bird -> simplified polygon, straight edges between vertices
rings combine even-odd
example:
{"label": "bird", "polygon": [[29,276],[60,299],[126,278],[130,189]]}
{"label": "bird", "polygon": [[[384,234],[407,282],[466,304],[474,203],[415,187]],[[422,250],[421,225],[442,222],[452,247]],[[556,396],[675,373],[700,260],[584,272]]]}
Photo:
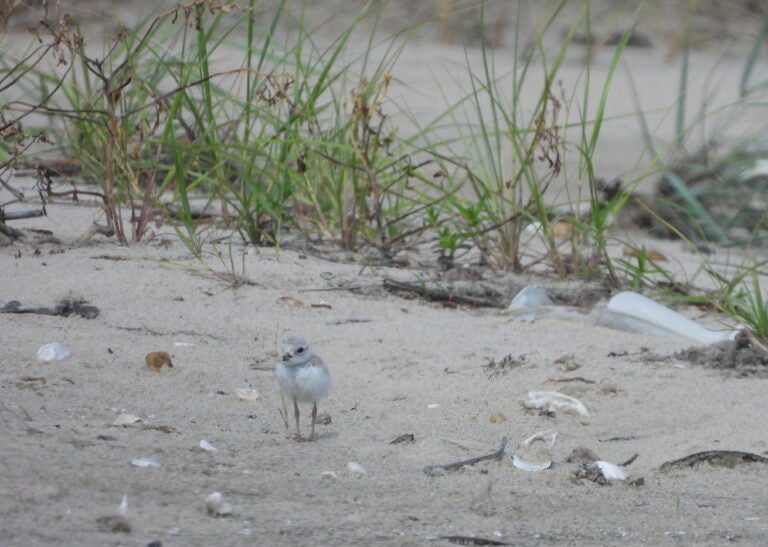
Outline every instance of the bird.
{"label": "bird", "polygon": [[304,441],[300,429],[300,413],[298,403],[312,403],[310,436],[305,440],[315,441],[315,426],[317,415],[317,403],[328,394],[331,388],[331,376],[328,368],[320,357],[313,352],[305,338],[291,335],[284,338],[281,342],[281,360],[276,366],[275,377],[284,395],[293,402],[296,425],[296,432],[294,439],[298,441]]}

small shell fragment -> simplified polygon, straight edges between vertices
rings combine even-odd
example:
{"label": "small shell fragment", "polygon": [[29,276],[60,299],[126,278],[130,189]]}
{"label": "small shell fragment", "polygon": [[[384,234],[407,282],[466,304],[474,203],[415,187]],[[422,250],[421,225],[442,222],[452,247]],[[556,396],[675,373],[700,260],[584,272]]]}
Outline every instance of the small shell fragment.
{"label": "small shell fragment", "polygon": [[224,499],[220,492],[214,492],[205,499],[206,508],[209,515],[216,517],[224,517],[233,513],[233,507],[228,503]]}
{"label": "small shell fragment", "polygon": [[[617,482],[624,482],[628,480],[629,476],[627,472],[620,466],[604,461],[594,461],[594,462],[583,464],[574,474],[575,478],[587,479],[602,485],[611,485]],[[642,484],[642,477],[636,483],[638,485]]]}
{"label": "small shell fragment", "polygon": [[617,481],[626,481],[630,475],[621,467],[612,463],[604,461],[595,461],[594,463],[598,468],[603,476],[608,482]]}
{"label": "small shell fragment", "polygon": [[123,496],[122,500],[117,509],[117,511],[118,515],[123,516],[127,513],[127,509],[128,505],[127,495],[123,495]]}
{"label": "small shell fragment", "polygon": [[513,465],[517,468],[523,470],[523,471],[534,472],[545,470],[551,468],[553,464],[552,460],[539,463],[530,463],[522,460],[515,454],[513,457]]}
{"label": "small shell fragment", "polygon": [[112,426],[117,427],[125,427],[134,425],[142,423],[143,419],[138,416],[126,413],[120,413],[117,417],[111,424]]}
{"label": "small shell fragment", "polygon": [[[519,469],[530,472],[535,472],[550,469],[553,465],[553,452],[559,434],[553,430],[545,430],[537,432],[525,439],[519,449],[526,459],[524,459],[517,453],[513,455],[513,465]],[[540,446],[537,441],[544,444],[544,446]],[[533,443],[537,443],[535,447]]]}
{"label": "small shell fragment", "polygon": [[549,412],[561,411],[579,415],[583,417],[589,417],[589,413],[585,405],[577,399],[559,392],[551,391],[529,391],[526,398],[523,403],[524,408],[543,410]]}
{"label": "small shell fragment", "polygon": [[490,422],[495,424],[498,423],[502,423],[506,421],[507,421],[507,417],[502,413],[497,411],[491,414],[490,418]]}
{"label": "small shell fragment", "polygon": [[199,446],[202,450],[210,452],[216,452],[219,450],[204,439],[199,442]]}
{"label": "small shell fragment", "polygon": [[137,457],[133,458],[131,462],[134,466],[143,468],[150,467],[161,467],[163,464],[163,460],[159,458],[145,458]]}
{"label": "small shell fragment", "polygon": [[321,478],[324,479],[335,479],[337,478],[337,474],[335,472],[331,471],[323,471],[321,474]]}
{"label": "small shell fragment", "polygon": [[155,372],[159,373],[162,366],[167,364],[169,368],[174,367],[170,356],[167,352],[161,351],[156,352],[152,352],[147,354],[145,358],[146,364]]}
{"label": "small shell fragment", "polygon": [[438,403],[434,403],[430,404],[427,404],[426,407],[428,409],[436,409],[440,407],[441,405]]}
{"label": "small shell fragment", "polygon": [[237,388],[234,393],[237,398],[242,401],[254,401],[260,399],[260,394],[257,389],[251,388]]}
{"label": "small shell fragment", "polygon": [[408,434],[403,434],[390,441],[389,444],[410,444],[415,442],[415,436],[411,433],[406,433]]}
{"label": "small shell fragment", "polygon": [[43,362],[62,361],[66,359],[70,356],[70,352],[68,348],[59,342],[55,342],[44,345],[40,347],[37,353],[37,359]]}
{"label": "small shell fragment", "polygon": [[284,296],[277,299],[290,307],[299,308],[304,306],[303,302],[291,296]]}
{"label": "small shell fragment", "polygon": [[349,462],[346,467],[347,471],[354,474],[362,475],[366,475],[369,473],[364,466],[357,462]]}

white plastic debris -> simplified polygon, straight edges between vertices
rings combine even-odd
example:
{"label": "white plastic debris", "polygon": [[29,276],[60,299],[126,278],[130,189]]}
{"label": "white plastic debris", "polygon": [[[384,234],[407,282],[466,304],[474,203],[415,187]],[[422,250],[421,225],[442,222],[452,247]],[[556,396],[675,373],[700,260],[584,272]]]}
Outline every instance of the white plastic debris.
{"label": "white plastic debris", "polygon": [[518,319],[524,322],[534,322],[536,318],[540,316],[540,307],[554,306],[553,302],[545,290],[533,285],[529,285],[520,290],[514,298],[508,308]]}
{"label": "white plastic debris", "polygon": [[239,388],[235,390],[235,395],[239,400],[246,401],[254,401],[260,399],[260,393],[256,389],[252,388]]}
{"label": "white plastic debris", "polygon": [[159,458],[145,458],[137,457],[133,458],[131,462],[134,466],[143,468],[152,467],[161,467],[163,464],[163,460]]}
{"label": "white plastic debris", "polygon": [[546,291],[534,285],[529,285],[520,290],[513,299],[508,309],[512,310],[517,309],[536,306],[549,306],[554,304]]}
{"label": "white plastic debris", "polygon": [[526,286],[514,298],[508,309],[511,314],[522,321],[531,322],[546,317],[579,321],[631,332],[643,333],[670,339],[701,344],[708,344],[734,339],[739,330],[714,330],[708,329],[672,310],[640,294],[630,291],[624,291],[615,295],[604,305],[599,305],[589,312],[572,307],[554,305],[544,290],[534,286]]}
{"label": "white plastic debris", "polygon": [[59,342],[46,344],[39,348],[37,355],[37,359],[43,362],[62,361],[70,357],[70,352],[68,348]]}
{"label": "white plastic debris", "polygon": [[592,314],[598,324],[622,330],[645,333],[672,339],[683,339],[687,341],[704,344],[709,344],[734,339],[739,331],[731,330],[718,331],[707,329],[678,313],[640,294],[630,291],[624,291],[612,297],[605,308],[595,309]]}
{"label": "white plastic debris", "polygon": [[216,452],[219,450],[204,439],[199,442],[199,446],[202,450],[210,452]]}
{"label": "white plastic debris", "polygon": [[577,399],[559,392],[551,391],[529,391],[523,403],[524,408],[543,410],[549,412],[554,412],[561,411],[579,415],[583,417],[589,417],[589,413],[585,405]]}
{"label": "white plastic debris", "polygon": [[233,507],[228,503],[224,499],[220,492],[214,492],[205,499],[206,508],[209,515],[216,517],[223,516],[227,516],[233,513]]}
{"label": "white plastic debris", "polygon": [[367,475],[369,473],[364,466],[357,462],[349,462],[346,467],[347,471],[353,474],[363,475]]}

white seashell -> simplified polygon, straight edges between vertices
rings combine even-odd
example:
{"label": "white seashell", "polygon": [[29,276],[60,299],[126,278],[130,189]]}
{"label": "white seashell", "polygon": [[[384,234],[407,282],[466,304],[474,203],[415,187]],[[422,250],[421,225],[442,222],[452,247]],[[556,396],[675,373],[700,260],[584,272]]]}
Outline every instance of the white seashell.
{"label": "white seashell", "polygon": [[117,509],[117,511],[118,515],[125,516],[126,512],[127,514],[127,510],[128,504],[127,495],[124,495],[120,504]]}
{"label": "white seashell", "polygon": [[427,404],[426,407],[428,409],[436,409],[440,407],[441,405],[438,403],[434,403],[430,404]]}
{"label": "white seashell", "polygon": [[192,347],[196,346],[192,343],[184,342],[175,342],[174,345],[176,347]]}
{"label": "white seashell", "polygon": [[69,349],[59,342],[54,342],[41,346],[37,353],[37,359],[43,362],[62,361],[68,358],[70,355]]}
{"label": "white seashell", "polygon": [[553,464],[551,460],[537,464],[526,462],[521,459],[515,454],[513,457],[513,465],[519,469],[530,472],[535,472],[545,470],[551,468]]}
{"label": "white seashell", "polygon": [[335,479],[337,478],[337,474],[335,472],[331,471],[323,471],[321,474],[321,478],[324,479]]}
{"label": "white seashell", "polygon": [[598,324],[618,329],[649,334],[672,339],[682,339],[686,341],[704,344],[708,344],[729,340],[733,340],[739,331],[735,330],[716,331],[705,328],[684,316],[640,294],[630,291],[623,291],[611,298],[605,308],[593,310],[592,315]]}
{"label": "white seashell", "polygon": [[554,449],[558,436],[557,431],[551,430],[543,430],[533,434],[522,443],[526,446],[530,446],[533,442],[538,441],[547,442],[548,440],[550,444],[549,449],[550,451]]}
{"label": "white seashell", "polygon": [[233,513],[233,508],[229,503],[225,502],[221,492],[214,492],[205,499],[205,501],[207,512],[212,516],[218,517],[219,516],[226,516]]}
{"label": "white seashell", "polygon": [[366,475],[369,473],[364,466],[357,462],[349,462],[346,467],[347,471],[351,473],[362,475]]}
{"label": "white seashell", "polygon": [[218,449],[205,440],[201,440],[199,443],[199,447],[204,450],[210,452],[216,452],[219,450]]}
{"label": "white seashell", "polygon": [[594,463],[598,468],[603,476],[608,482],[615,481],[626,481],[630,475],[620,466],[604,461],[595,461]]}
{"label": "white seashell", "polygon": [[574,413],[584,417],[589,417],[589,413],[585,405],[578,400],[570,396],[554,391],[529,391],[523,405],[525,408],[544,410],[550,412],[560,411]]}
{"label": "white seashell", "polygon": [[135,466],[143,468],[150,467],[161,467],[163,464],[163,460],[159,458],[141,458],[137,457],[132,459],[131,463]]}
{"label": "white seashell", "polygon": [[234,393],[239,400],[246,401],[254,401],[260,399],[260,393],[256,389],[252,388],[237,388]]}
{"label": "white seashell", "polygon": [[[525,461],[519,454],[513,454],[513,465],[519,469],[526,471],[533,472],[545,470],[551,468],[553,464],[552,453],[558,437],[558,433],[553,430],[543,430],[533,434],[523,441],[523,449],[526,457]],[[547,445],[545,449],[539,448],[530,448],[537,440]],[[533,458],[538,461],[530,461]]]}
{"label": "white seashell", "polygon": [[143,422],[143,419],[137,416],[131,414],[125,413],[120,413],[117,417],[111,424],[113,426],[130,426],[139,423]]}

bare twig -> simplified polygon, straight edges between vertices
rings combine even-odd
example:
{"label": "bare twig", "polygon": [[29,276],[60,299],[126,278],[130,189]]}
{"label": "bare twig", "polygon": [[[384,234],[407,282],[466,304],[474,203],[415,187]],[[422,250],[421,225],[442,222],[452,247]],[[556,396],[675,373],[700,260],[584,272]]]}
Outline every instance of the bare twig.
{"label": "bare twig", "polygon": [[486,460],[499,460],[503,457],[508,441],[508,437],[504,436],[501,441],[501,444],[498,450],[490,454],[476,457],[452,463],[439,465],[430,465],[424,466],[423,471],[428,474],[433,474],[435,470],[440,470],[451,471],[459,469],[465,466],[470,466]]}
{"label": "bare twig", "polygon": [[501,308],[505,307],[504,303],[505,297],[496,290],[477,282],[465,283],[455,283],[448,286],[441,285],[436,282],[408,282],[385,277],[383,281],[384,288],[392,292],[401,291],[416,293],[431,301],[448,301],[458,304],[466,304],[474,306]]}

